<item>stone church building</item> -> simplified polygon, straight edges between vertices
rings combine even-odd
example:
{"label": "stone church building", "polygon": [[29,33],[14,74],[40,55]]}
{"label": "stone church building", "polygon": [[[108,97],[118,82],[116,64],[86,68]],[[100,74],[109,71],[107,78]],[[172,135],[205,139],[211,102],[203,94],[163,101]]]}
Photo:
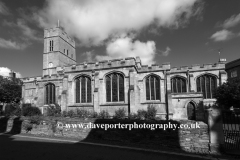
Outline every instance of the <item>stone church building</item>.
{"label": "stone church building", "polygon": [[60,105],[62,111],[80,108],[98,112],[106,109],[112,116],[118,108],[124,108],[129,113],[135,113],[140,109],[147,109],[148,105],[156,106],[158,117],[173,119],[200,119],[202,115],[204,107],[213,104],[215,101],[213,94],[214,89],[221,84],[226,81],[227,77],[225,70],[225,61],[221,59],[218,63],[212,64],[185,66],[178,68],[170,66],[170,63],[165,63],[161,65],[155,64],[150,66],[142,65],[139,57],[131,57],[120,59],[115,59],[96,62],[78,63],[76,61],[75,41],[66,34],[61,27],[56,27],[49,29],[45,29],[44,32],[43,72],[42,76],[25,78],[22,79],[24,83],[22,90],[23,100],[24,103],[31,103],[43,110],[44,106],[56,103]]}

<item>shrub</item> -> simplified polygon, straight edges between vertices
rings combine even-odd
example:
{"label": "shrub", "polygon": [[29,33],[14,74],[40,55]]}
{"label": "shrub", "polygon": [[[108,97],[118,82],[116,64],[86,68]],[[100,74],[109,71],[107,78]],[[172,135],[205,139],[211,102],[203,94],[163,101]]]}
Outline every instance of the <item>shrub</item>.
{"label": "shrub", "polygon": [[126,116],[126,112],[124,108],[119,108],[119,109],[115,111],[115,113],[114,118],[119,119],[124,119]]}
{"label": "shrub", "polygon": [[88,110],[82,109],[76,109],[76,116],[80,118],[86,118],[90,117],[90,112]]}
{"label": "shrub", "polygon": [[62,117],[67,117],[68,116],[68,112],[67,111],[63,111],[61,114]]}
{"label": "shrub", "polygon": [[90,117],[93,118],[98,118],[98,116],[99,116],[97,112],[90,112]]}
{"label": "shrub", "polygon": [[22,108],[28,107],[32,107],[33,106],[29,103],[24,103],[23,105],[22,103]]}
{"label": "shrub", "polygon": [[0,105],[0,114],[3,110],[3,105]]}
{"label": "shrub", "polygon": [[7,116],[13,116],[14,115],[19,117],[20,115],[21,117],[22,111],[19,105],[17,104],[7,104],[5,108],[5,110],[4,115]]}
{"label": "shrub", "polygon": [[138,110],[137,113],[137,119],[141,119],[142,120],[146,119],[147,115],[147,111],[143,110]]}
{"label": "shrub", "polygon": [[130,113],[128,116],[129,119],[137,119],[138,117],[139,116],[135,113]]}
{"label": "shrub", "polygon": [[4,113],[1,109],[0,114],[1,117],[2,115],[3,117]]}
{"label": "shrub", "polygon": [[41,123],[42,119],[42,117],[38,115],[33,115],[35,116],[31,116],[29,120],[30,120],[30,124],[34,124],[39,125]]}
{"label": "shrub", "polygon": [[214,92],[214,98],[216,98],[216,103],[219,107],[223,107],[224,109],[229,110],[231,107],[236,108],[240,108],[240,78],[235,78],[237,79],[230,80],[226,83],[224,83],[217,88]]}
{"label": "shrub", "polygon": [[109,119],[110,117],[109,113],[107,112],[109,111],[102,110],[99,114],[98,118],[103,119]]}
{"label": "shrub", "polygon": [[22,115],[25,116],[30,116],[41,115],[41,112],[39,108],[38,107],[34,107],[27,105],[25,105],[22,109]]}
{"label": "shrub", "polygon": [[13,115],[20,117],[22,114],[22,110],[18,105],[14,111],[13,110]]}
{"label": "shrub", "polygon": [[4,112],[6,116],[10,116],[14,115],[14,111],[16,110],[17,106],[13,104],[7,104],[5,107],[5,112]]}
{"label": "shrub", "polygon": [[52,104],[48,106],[47,109],[47,116],[60,116],[61,114],[61,107],[57,104]]}
{"label": "shrub", "polygon": [[75,114],[73,110],[69,110],[67,113],[67,116],[70,117],[74,117]]}
{"label": "shrub", "polygon": [[151,105],[147,107],[147,111],[146,118],[149,119],[155,119],[156,117],[157,111],[156,107],[155,107],[152,105]]}
{"label": "shrub", "polygon": [[26,132],[27,133],[32,130],[33,126],[31,123],[25,123],[24,122],[23,127]]}

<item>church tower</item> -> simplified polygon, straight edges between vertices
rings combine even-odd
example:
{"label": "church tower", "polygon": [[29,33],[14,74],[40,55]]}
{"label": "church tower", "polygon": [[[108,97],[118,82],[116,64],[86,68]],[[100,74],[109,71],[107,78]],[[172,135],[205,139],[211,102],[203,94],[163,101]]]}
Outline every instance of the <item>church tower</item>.
{"label": "church tower", "polygon": [[48,75],[56,74],[56,67],[61,67],[76,64],[76,62],[75,41],[67,35],[60,26],[57,27],[44,30],[44,43],[43,62],[43,76]]}

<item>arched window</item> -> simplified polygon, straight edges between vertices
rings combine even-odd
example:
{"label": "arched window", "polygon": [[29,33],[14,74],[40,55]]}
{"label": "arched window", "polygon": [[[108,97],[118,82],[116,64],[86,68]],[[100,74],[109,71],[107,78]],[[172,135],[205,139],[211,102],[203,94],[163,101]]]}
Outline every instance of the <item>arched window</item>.
{"label": "arched window", "polygon": [[160,100],[160,79],[156,76],[152,75],[147,77],[145,82],[146,84],[146,100]]}
{"label": "arched window", "polygon": [[113,102],[124,101],[124,79],[123,75],[116,73],[112,73],[114,74],[107,75],[106,78],[106,101],[109,102]]}
{"label": "arched window", "polygon": [[186,80],[183,78],[179,77],[175,77],[171,79],[171,89],[172,93],[183,93],[187,91],[187,89]]}
{"label": "arched window", "polygon": [[75,81],[76,87],[75,89],[76,93],[75,91],[76,99],[76,103],[91,103],[92,101],[91,83],[91,79],[89,77],[85,76],[80,76],[82,77],[78,77]]}
{"label": "arched window", "polygon": [[51,83],[50,83],[46,85],[45,88],[45,104],[54,104],[55,102],[55,85]]}
{"label": "arched window", "polygon": [[215,91],[217,84],[216,86],[217,81],[216,83],[216,77],[209,75],[204,75],[199,77],[198,77],[196,82],[197,84],[197,92],[203,92],[203,95],[205,99],[210,99],[214,98],[213,95],[214,89]]}

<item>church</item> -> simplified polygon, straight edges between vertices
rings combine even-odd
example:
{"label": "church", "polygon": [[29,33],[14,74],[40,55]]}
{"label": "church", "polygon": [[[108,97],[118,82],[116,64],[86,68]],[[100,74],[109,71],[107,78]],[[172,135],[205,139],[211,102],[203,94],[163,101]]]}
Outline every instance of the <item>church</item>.
{"label": "church", "polygon": [[142,65],[140,57],[128,57],[120,59],[115,59],[96,62],[78,63],[76,61],[75,41],[60,27],[49,28],[44,30],[43,74],[39,77],[29,77],[23,78],[22,94],[24,103],[30,103],[34,106],[39,107],[42,111],[49,104],[56,104],[60,105],[62,111],[74,110],[76,108],[99,112],[103,110],[109,111],[110,115],[114,115],[115,111],[120,108],[124,108],[128,113],[137,113],[138,110],[142,109],[146,110],[148,106],[154,106],[157,110],[157,116],[163,119],[181,119],[202,120],[204,109],[215,102],[213,93],[217,86],[227,81],[227,75],[225,71],[225,59],[220,59],[216,64],[206,64],[200,65],[196,64],[189,66],[183,66],[179,68],[171,67],[170,63],[148,65]]}

